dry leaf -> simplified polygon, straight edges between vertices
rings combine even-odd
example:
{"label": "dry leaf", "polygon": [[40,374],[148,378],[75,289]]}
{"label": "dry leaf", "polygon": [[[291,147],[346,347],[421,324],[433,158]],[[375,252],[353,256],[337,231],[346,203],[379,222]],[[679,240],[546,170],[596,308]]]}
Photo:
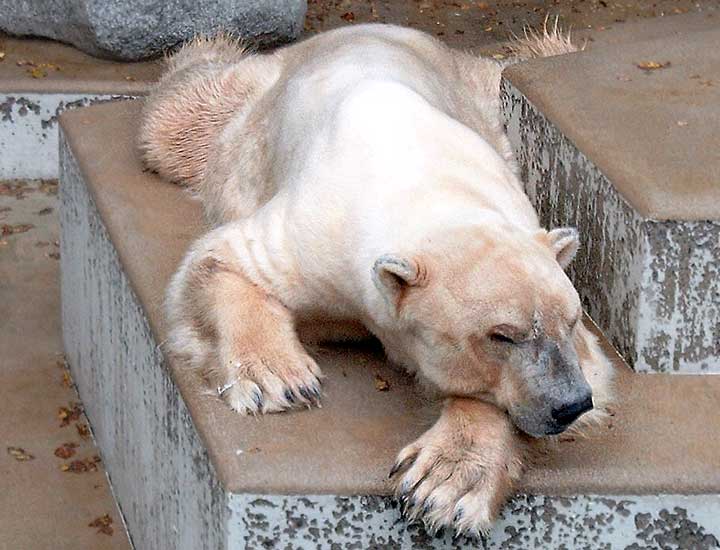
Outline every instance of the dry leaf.
{"label": "dry leaf", "polygon": [[13,196],[17,199],[23,199],[25,194],[27,191],[27,187],[22,186],[21,184],[5,183],[0,183],[0,195],[7,196]]}
{"label": "dry leaf", "polygon": [[58,191],[58,182],[54,181],[44,180],[40,185],[39,190],[44,193],[50,195],[57,195]]}
{"label": "dry leaf", "polygon": [[87,526],[98,529],[98,533],[109,535],[113,535],[113,529],[112,525],[113,521],[111,517],[107,514],[106,514],[95,519]]}
{"label": "dry leaf", "polygon": [[14,224],[16,225],[3,224],[0,228],[0,234],[3,236],[12,235],[26,232],[36,227],[32,224]]}
{"label": "dry leaf", "polygon": [[655,61],[642,61],[644,62],[637,63],[637,67],[643,70],[648,71],[662,69],[670,67],[671,63],[668,61],[663,63]]}
{"label": "dry leaf", "polygon": [[98,465],[101,461],[99,456],[96,455],[89,458],[75,460],[67,464],[63,464],[59,467],[63,472],[82,473],[98,471]]}
{"label": "dry leaf", "polygon": [[375,381],[375,387],[377,391],[387,391],[390,389],[390,385],[388,381],[383,378],[378,374],[377,375],[376,373],[374,383]]}
{"label": "dry leaf", "polygon": [[80,422],[76,423],[76,427],[78,434],[82,439],[87,440],[90,436],[90,431],[88,425],[84,423]]}
{"label": "dry leaf", "polygon": [[54,454],[56,456],[63,459],[67,459],[75,455],[78,444],[73,442],[68,443],[64,443],[59,447],[55,449]]}
{"label": "dry leaf", "polygon": [[61,383],[64,387],[71,388],[73,387],[73,384],[71,376],[69,371],[65,370],[63,373]]}
{"label": "dry leaf", "polygon": [[58,410],[58,417],[61,422],[60,427],[64,427],[75,421],[79,419],[82,413],[82,407],[80,403],[71,403],[69,407],[60,407]]}
{"label": "dry leaf", "polygon": [[21,462],[33,460],[35,457],[31,454],[26,451],[22,448],[18,447],[7,447],[7,452],[17,460]]}
{"label": "dry leaf", "polygon": [[355,16],[353,12],[346,12],[340,16],[342,19],[348,22],[352,22],[355,20]]}

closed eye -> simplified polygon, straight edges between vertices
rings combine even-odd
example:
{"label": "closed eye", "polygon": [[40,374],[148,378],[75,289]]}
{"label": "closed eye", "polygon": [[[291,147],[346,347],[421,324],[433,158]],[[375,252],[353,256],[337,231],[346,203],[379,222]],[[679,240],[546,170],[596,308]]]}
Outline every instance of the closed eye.
{"label": "closed eye", "polygon": [[499,343],[510,344],[516,344],[515,340],[514,340],[506,335],[501,333],[493,333],[489,336],[491,340]]}

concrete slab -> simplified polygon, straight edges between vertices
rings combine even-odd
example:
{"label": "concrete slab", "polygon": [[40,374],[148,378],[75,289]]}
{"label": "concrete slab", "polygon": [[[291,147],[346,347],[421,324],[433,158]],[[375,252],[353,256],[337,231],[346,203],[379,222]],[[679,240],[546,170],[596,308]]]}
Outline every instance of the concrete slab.
{"label": "concrete slab", "polygon": [[[388,495],[387,470],[398,450],[422,431],[427,422],[427,409],[407,378],[387,365],[376,348],[323,348],[316,356],[328,378],[323,409],[257,418],[238,417],[219,400],[203,391],[194,375],[164,361],[160,350],[166,334],[160,307],[165,286],[188,244],[203,231],[199,206],[177,188],[143,172],[133,144],[140,103],[120,102],[77,110],[61,116],[63,320],[65,347],[107,463],[113,486],[135,542],[141,547],[164,548],[195,547],[229,548],[265,544],[329,548],[333,543],[401,547],[442,547],[453,544],[451,538],[431,539],[415,527],[406,528]],[[697,536],[720,536],[719,527],[710,521],[718,501],[707,496],[720,493],[719,378],[657,376],[650,380],[632,375],[616,355],[619,401],[613,426],[598,433],[596,438],[562,442],[551,456],[527,476],[522,493],[545,497],[520,496],[508,506],[487,547],[541,545],[545,534],[558,543],[569,538],[630,543],[643,540],[645,513],[661,532],[674,537],[666,506],[676,506],[697,525]],[[373,384],[376,372],[391,382],[390,392],[377,392]],[[601,522],[581,536],[575,533],[584,520]],[[534,520],[547,509],[549,523]],[[602,527],[613,521],[613,530]]]}
{"label": "concrete slab", "polygon": [[[123,550],[131,548],[121,518],[109,489],[102,462],[96,464],[94,457],[101,454],[89,435],[82,437],[77,429],[78,425],[88,426],[85,417],[74,418],[73,405],[80,400],[64,367],[60,323],[58,199],[56,183],[21,182],[11,185],[0,183],[0,341],[0,409],[2,416],[0,425],[0,550],[53,548],[65,550],[100,548]],[[88,524],[109,514],[110,523],[103,533]],[[72,412],[65,422],[58,416],[62,406]],[[68,443],[65,455],[58,457],[56,451]],[[80,466],[71,464],[78,460],[84,461]],[[63,472],[63,465],[73,468]],[[83,463],[90,470],[83,472]]]}
{"label": "concrete slab", "polygon": [[[510,32],[520,33],[524,24],[539,26],[547,14],[557,14],[564,25],[575,29],[578,43],[589,39],[591,48],[625,41],[645,39],[717,26],[719,6],[696,4],[687,0],[678,2],[640,0],[630,4],[589,7],[561,1],[550,9],[541,5],[522,5],[502,0],[488,3],[484,9],[470,3],[459,6],[445,0],[421,3],[408,0],[378,4],[347,0],[341,4],[310,2],[304,36],[339,26],[370,21],[411,25],[436,35],[453,46],[488,55],[505,56],[507,39]],[[137,97],[145,94],[162,72],[161,61],[126,63],[97,59],[68,46],[47,40],[11,38],[0,36],[0,84],[0,147],[5,152],[0,159],[0,179],[57,178],[57,135],[54,126],[58,114],[67,108],[122,97]],[[693,11],[670,17],[659,17],[649,24],[648,16],[689,11]]]}
{"label": "concrete slab", "polygon": [[[720,372],[720,161],[720,134],[710,121],[720,120],[720,26],[711,30],[675,33],[672,38],[605,46],[566,56],[536,60],[507,69],[503,83],[503,106],[508,132],[517,154],[528,193],[546,225],[578,225],[585,244],[570,271],[587,308],[626,359],[639,371],[700,373]],[[643,63],[658,63],[659,68],[643,69]]]}

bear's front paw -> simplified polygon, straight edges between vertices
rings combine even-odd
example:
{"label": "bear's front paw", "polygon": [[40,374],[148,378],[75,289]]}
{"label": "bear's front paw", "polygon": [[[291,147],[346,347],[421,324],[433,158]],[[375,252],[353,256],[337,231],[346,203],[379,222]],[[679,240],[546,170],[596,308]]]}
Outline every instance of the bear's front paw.
{"label": "bear's front paw", "polygon": [[[422,520],[429,532],[433,533],[444,527],[452,527],[457,533],[479,537],[489,531],[521,470],[519,454],[512,429],[505,419],[495,414],[479,417],[475,414],[458,414],[453,404],[445,409],[438,423],[416,441],[401,451],[389,476],[396,477],[395,493],[401,505],[401,510],[408,521]],[[492,407],[483,403],[481,407]]]}
{"label": "bear's front paw", "polygon": [[218,394],[236,411],[242,414],[249,414],[278,412],[297,407],[320,405],[322,372],[314,360],[305,351],[285,352],[274,350],[264,353],[260,350],[236,355],[223,361],[220,378],[223,382],[217,388]]}

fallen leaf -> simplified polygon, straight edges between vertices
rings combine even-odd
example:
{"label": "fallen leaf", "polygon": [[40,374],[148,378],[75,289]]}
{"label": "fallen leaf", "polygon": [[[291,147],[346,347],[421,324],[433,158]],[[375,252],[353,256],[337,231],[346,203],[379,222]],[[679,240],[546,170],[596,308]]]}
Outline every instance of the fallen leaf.
{"label": "fallen leaf", "polygon": [[670,61],[664,62],[663,63],[655,61],[642,61],[644,62],[637,63],[637,67],[645,71],[649,71],[667,68],[671,66]]}
{"label": "fallen leaf", "polygon": [[76,429],[78,433],[78,434],[82,439],[87,440],[90,436],[90,431],[88,425],[84,423],[80,422],[79,421],[76,425]]}
{"label": "fallen leaf", "polygon": [[64,427],[75,421],[79,419],[83,411],[80,403],[71,403],[69,407],[60,407],[58,410],[58,417],[61,422],[60,427]]}
{"label": "fallen leaf", "polygon": [[111,536],[113,533],[113,529],[112,525],[113,521],[109,514],[106,514],[95,519],[87,526],[98,529],[98,534],[102,533]]}
{"label": "fallen leaf", "polygon": [[388,381],[383,378],[378,374],[376,374],[375,377],[374,384],[375,382],[375,387],[377,391],[387,391],[390,389],[390,385]]}
{"label": "fallen leaf", "polygon": [[67,459],[75,455],[78,444],[73,442],[65,443],[55,449],[54,454],[57,458]]}
{"label": "fallen leaf", "polygon": [[352,22],[355,20],[355,16],[353,12],[345,12],[339,17],[344,20],[348,22]]}
{"label": "fallen leaf", "polygon": [[69,371],[65,370],[63,373],[61,383],[64,387],[71,388],[73,387],[73,384],[71,375]]}
{"label": "fallen leaf", "polygon": [[2,236],[13,235],[26,232],[34,228],[35,226],[31,224],[19,224],[11,225],[7,224],[3,224],[0,228],[0,233]]}
{"label": "fallen leaf", "polygon": [[58,189],[58,181],[46,180],[40,184],[39,190],[44,193],[50,195],[57,195]]}
{"label": "fallen leaf", "polygon": [[99,456],[95,455],[95,456],[83,459],[74,460],[68,464],[62,464],[59,468],[64,472],[79,473],[94,472],[98,471],[98,465],[101,461]]}
{"label": "fallen leaf", "polygon": [[0,183],[0,195],[9,196],[13,196],[17,199],[23,199],[26,192],[27,192],[27,188],[19,184],[5,183]]}
{"label": "fallen leaf", "polygon": [[7,447],[7,452],[17,460],[21,462],[33,460],[35,457],[31,454],[26,451],[22,448],[18,447]]}

